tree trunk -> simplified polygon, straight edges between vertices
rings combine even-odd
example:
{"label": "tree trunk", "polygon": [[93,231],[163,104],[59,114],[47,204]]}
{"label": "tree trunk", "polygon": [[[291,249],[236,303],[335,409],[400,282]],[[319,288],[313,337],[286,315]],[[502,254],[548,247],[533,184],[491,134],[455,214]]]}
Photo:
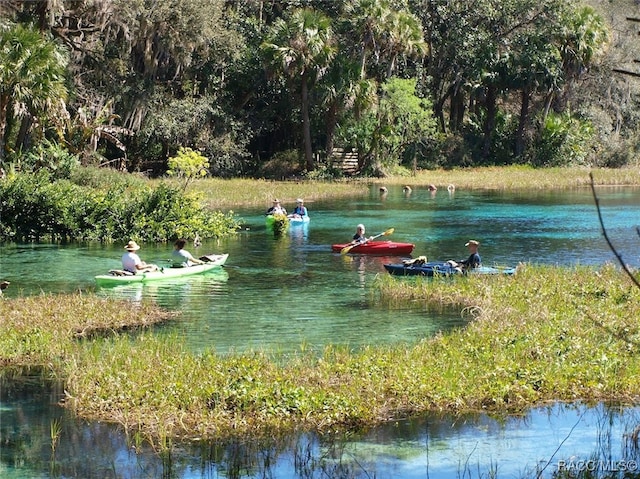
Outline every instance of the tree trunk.
{"label": "tree trunk", "polygon": [[525,146],[525,129],[528,122],[528,118],[530,99],[529,90],[528,86],[524,86],[521,93],[521,106],[519,122],[515,138],[515,148],[514,153],[516,158],[519,157],[523,154]]}
{"label": "tree trunk", "polygon": [[9,99],[8,95],[0,95],[0,162],[4,160],[5,156],[6,140],[7,118]]}
{"label": "tree trunk", "polygon": [[311,140],[310,124],[308,91],[307,76],[304,72],[301,79],[302,83],[301,89],[302,105],[302,112],[304,144],[306,167],[308,171],[314,171],[314,165]]}
{"label": "tree trunk", "polygon": [[456,85],[450,98],[450,104],[449,127],[451,131],[458,131],[462,123],[464,116],[465,111],[464,96],[463,92],[459,85]]}
{"label": "tree trunk", "polygon": [[30,114],[23,116],[15,145],[15,151],[25,151],[29,148],[31,141],[31,137],[30,133],[33,122],[33,118]]}
{"label": "tree trunk", "polygon": [[482,159],[484,160],[488,159],[491,150],[493,133],[495,128],[497,109],[496,104],[497,98],[497,94],[495,86],[489,85],[486,90],[485,104],[486,112],[486,118],[483,127],[484,138],[482,152]]}
{"label": "tree trunk", "polygon": [[328,158],[333,153],[334,144],[335,131],[337,123],[337,119],[338,105],[334,102],[332,102],[328,109],[327,113],[326,126],[326,135],[325,152]]}

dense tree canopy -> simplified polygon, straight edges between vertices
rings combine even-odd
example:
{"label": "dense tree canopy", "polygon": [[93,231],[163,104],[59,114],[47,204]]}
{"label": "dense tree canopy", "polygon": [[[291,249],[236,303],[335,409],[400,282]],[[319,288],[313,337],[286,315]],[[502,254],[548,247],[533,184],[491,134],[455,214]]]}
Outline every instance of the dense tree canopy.
{"label": "dense tree canopy", "polygon": [[[640,119],[636,111],[635,84],[610,74],[630,38],[615,37],[605,20],[618,21],[633,2],[626,0],[606,17],[598,12],[599,0],[583,4],[568,0],[336,0],[331,2],[291,0],[244,2],[217,0],[83,0],[45,1],[7,0],[0,5],[3,22],[0,55],[0,159],[6,167],[24,167],[22,156],[37,148],[40,155],[66,150],[85,164],[108,165],[163,174],[180,148],[191,148],[209,159],[209,172],[223,176],[260,174],[262,165],[279,152],[298,150],[300,163],[290,165],[292,173],[309,172],[326,161],[334,146],[359,149],[363,173],[383,174],[396,166],[418,167],[513,163],[548,164],[624,164],[630,157]],[[427,128],[393,128],[389,114],[407,107],[407,95],[398,95],[400,80],[412,80],[417,100],[411,118],[430,118]],[[558,135],[558,131],[581,133]]]}

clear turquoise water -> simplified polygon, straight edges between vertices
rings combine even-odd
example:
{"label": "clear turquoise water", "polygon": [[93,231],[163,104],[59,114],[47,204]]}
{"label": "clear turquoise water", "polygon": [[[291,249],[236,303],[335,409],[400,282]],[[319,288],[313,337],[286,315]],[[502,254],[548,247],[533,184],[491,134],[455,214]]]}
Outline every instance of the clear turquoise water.
{"label": "clear turquoise water", "polygon": [[[214,348],[218,351],[260,349],[288,352],[302,347],[320,349],[329,342],[358,347],[364,344],[411,342],[463,323],[458,311],[430,311],[411,303],[401,310],[389,310],[372,300],[370,287],[377,275],[385,275],[383,263],[401,261],[393,257],[343,256],[331,252],[331,244],[349,241],[358,223],[365,223],[369,235],[395,228],[389,239],[417,244],[413,255],[425,255],[431,259],[460,259],[467,254],[464,244],[471,237],[482,242],[480,250],[485,265],[515,265],[519,262],[562,264],[600,264],[616,260],[602,237],[590,189],[566,192],[474,193],[457,190],[452,197],[445,191],[432,198],[429,191],[416,188],[408,198],[399,188],[391,188],[383,200],[374,188],[369,196],[347,201],[320,201],[307,204],[312,218],[309,226],[293,228],[279,239],[266,229],[261,210],[239,211],[246,224],[238,237],[205,244],[191,251],[195,254],[230,252],[225,271],[175,282],[97,289],[98,295],[136,300],[149,300],[182,313],[183,319],[162,329],[183,336],[194,349]],[[79,290],[96,291],[93,277],[119,265],[123,245],[80,244],[64,245],[9,245],[0,246],[0,277],[12,281],[6,295]],[[640,191],[608,188],[600,194],[608,230],[631,265],[638,266],[637,237],[633,224],[639,222]],[[171,245],[145,245],[139,253],[145,260],[163,265],[170,256]]]}
{"label": "clear turquoise water", "polygon": [[[330,244],[349,241],[357,223],[365,223],[369,235],[396,228],[390,239],[417,244],[413,256],[425,255],[432,259],[459,259],[467,254],[463,244],[471,237],[482,242],[480,250],[485,265],[514,265],[520,262],[555,264],[600,264],[616,261],[603,238],[590,190],[504,192],[438,192],[433,198],[427,190],[416,188],[406,197],[398,186],[382,198],[374,187],[366,197],[344,201],[307,202],[312,220],[308,227],[292,229],[279,238],[265,228],[262,210],[238,211],[246,224],[237,238],[205,243],[192,253],[229,252],[228,266],[218,272],[175,282],[111,288],[96,288],[92,277],[118,265],[123,245],[78,244],[66,245],[0,245],[0,278],[12,281],[7,296],[80,290],[135,301],[152,301],[183,314],[180,321],[158,328],[158,334],[179,334],[195,350],[213,348],[220,352],[254,349],[289,352],[305,347],[319,349],[330,343],[359,347],[365,344],[413,342],[438,331],[465,324],[458,311],[432,311],[410,303],[400,310],[378,306],[370,290],[376,276],[385,274],[382,264],[400,259],[332,254]],[[291,438],[289,444],[253,451],[248,445],[238,448],[184,447],[169,465],[150,453],[133,454],[118,431],[106,425],[78,423],[55,405],[61,391],[33,394],[33,384],[14,394],[12,381],[0,391],[0,477],[335,477],[342,467],[342,477],[486,477],[495,465],[499,477],[518,477],[551,456],[564,437],[569,437],[556,457],[590,456],[598,447],[593,438],[608,429],[617,455],[622,452],[623,432],[636,412],[630,408],[615,414],[615,425],[599,424],[609,410],[578,407],[581,426],[568,433],[577,420],[575,409],[559,407],[532,411],[527,417],[496,421],[484,416],[460,418],[436,418],[394,423],[345,442],[307,436]],[[637,227],[640,222],[640,189],[606,188],[598,191],[608,233],[630,266],[639,267]],[[170,256],[170,245],[145,245],[140,253],[144,260],[161,264]],[[53,462],[48,441],[53,418],[61,418],[65,428]],[[303,450],[313,459],[313,476],[295,470]]]}

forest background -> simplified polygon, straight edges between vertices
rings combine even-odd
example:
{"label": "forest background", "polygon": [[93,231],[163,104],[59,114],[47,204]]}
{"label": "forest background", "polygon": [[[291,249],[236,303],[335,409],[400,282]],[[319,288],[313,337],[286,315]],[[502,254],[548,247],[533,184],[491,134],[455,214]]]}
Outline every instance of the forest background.
{"label": "forest background", "polygon": [[[335,148],[357,152],[359,175],[380,177],[416,174],[417,170],[497,165],[621,167],[636,166],[639,134],[638,81],[633,75],[638,52],[637,31],[640,8],[635,0],[361,0],[33,0],[0,2],[0,165],[10,178],[30,177],[1,186],[0,239],[27,240],[49,235],[60,238],[167,240],[172,235],[193,236],[196,232],[214,237],[238,227],[231,216],[203,217],[190,226],[175,206],[197,217],[197,204],[171,187],[139,194],[139,201],[118,202],[131,183],[114,182],[107,171],[78,174],[78,167],[105,167],[157,177],[175,173],[189,179],[199,176],[320,180],[341,178],[344,174],[333,154]],[[146,210],[149,216],[137,226],[125,219]],[[109,187],[98,195],[77,188],[105,184]],[[165,228],[158,224],[174,216],[181,216]],[[50,182],[71,180],[50,190]]]}
{"label": "forest background", "polygon": [[44,166],[64,172],[70,164],[109,166],[161,176],[181,147],[189,148],[207,158],[209,174],[225,177],[336,177],[330,161],[334,146],[358,151],[361,173],[377,175],[399,174],[406,169],[508,164],[622,166],[636,161],[639,118],[637,80],[616,70],[632,70],[638,57],[637,23],[627,20],[640,12],[636,1],[500,0],[168,0],[97,0],[26,1],[8,0],[0,3],[0,160],[6,170],[28,171]]}

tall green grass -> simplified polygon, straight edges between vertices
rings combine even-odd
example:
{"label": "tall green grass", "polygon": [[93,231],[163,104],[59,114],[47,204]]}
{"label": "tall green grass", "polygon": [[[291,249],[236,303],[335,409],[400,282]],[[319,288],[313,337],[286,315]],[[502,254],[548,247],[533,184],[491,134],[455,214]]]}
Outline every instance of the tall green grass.
{"label": "tall green grass", "polygon": [[320,355],[301,353],[285,359],[260,353],[220,356],[211,351],[197,356],[188,352],[177,339],[166,340],[146,335],[134,339],[121,337],[84,343],[63,366],[71,399],[68,404],[84,417],[115,421],[148,438],[185,437],[189,438],[273,435],[296,429],[333,430],[355,429],[389,419],[430,411],[486,411],[494,413],[516,412],[549,401],[630,400],[640,394],[640,292],[611,265],[598,270],[585,267],[570,269],[525,265],[512,277],[465,277],[433,280],[381,277],[376,289],[379,301],[403,304],[408,301],[457,307],[468,316],[468,326],[411,344],[380,347],[373,345],[356,351],[328,346]]}

